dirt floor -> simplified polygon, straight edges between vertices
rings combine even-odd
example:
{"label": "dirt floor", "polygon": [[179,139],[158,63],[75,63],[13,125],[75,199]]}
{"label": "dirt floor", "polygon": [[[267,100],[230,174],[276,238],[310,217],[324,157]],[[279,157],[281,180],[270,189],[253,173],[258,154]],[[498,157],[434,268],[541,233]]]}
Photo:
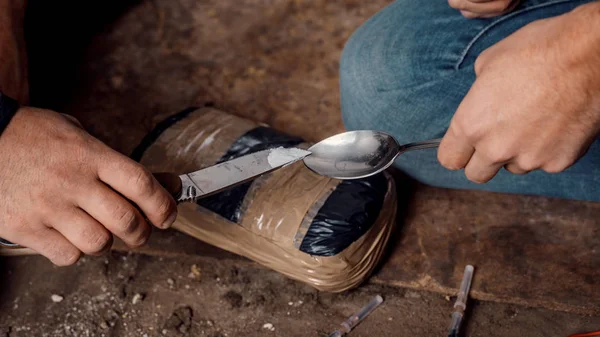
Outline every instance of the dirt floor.
{"label": "dirt floor", "polygon": [[[30,41],[32,104],[76,115],[90,132],[126,155],[161,118],[192,105],[212,104],[222,110],[267,123],[280,130],[315,141],[341,130],[337,71],[342,46],[354,29],[392,0],[245,0],[233,1],[211,0],[102,0],[54,2],[31,0],[28,35]],[[325,294],[245,260],[215,250],[207,255],[204,248],[171,255],[156,250],[143,254],[112,253],[105,257],[86,257],[74,266],[58,269],[39,256],[19,257],[0,257],[0,337],[77,336],[135,337],[166,336],[327,336],[338,324],[378,293],[386,302],[349,336],[443,336],[447,331],[453,299],[438,293],[404,288],[396,281],[398,273],[409,279],[432,274],[418,258],[426,252],[411,248],[393,258],[394,267],[403,266],[412,270],[383,268],[373,282],[345,294]],[[592,245],[598,227],[594,222],[600,211],[588,205],[561,209],[562,202],[461,194],[439,193],[430,189],[418,195],[410,217],[427,224],[440,241],[450,236],[432,230],[451,222],[456,226],[471,221],[474,228],[494,221],[494,213],[487,214],[483,204],[479,210],[468,210],[468,200],[475,198],[513,211],[509,220],[520,226],[548,226],[566,224],[561,237],[580,237],[577,225],[584,224]],[[519,269],[505,275],[514,290],[519,280],[526,280],[524,303],[536,297],[550,303],[555,288],[562,291],[558,302],[570,304],[567,289],[583,289],[571,305],[577,309],[598,283],[595,271],[600,254],[591,250],[575,254],[576,241],[549,243],[543,240],[520,251],[514,242],[537,236],[532,230],[528,237],[516,231],[496,246],[508,252],[497,256],[481,255],[482,262],[492,261],[487,274],[504,277],[495,263],[510,263],[517,257],[551,260],[553,256],[578,256],[561,264],[556,284],[548,281],[546,263],[533,275]],[[600,329],[600,315],[585,315],[533,306],[499,302],[495,300],[472,301],[464,336],[560,336]],[[435,200],[454,200],[441,210],[450,215],[426,213]],[[425,245],[429,256],[445,258],[438,241],[433,240]],[[580,276],[588,282],[569,280],[568,273],[577,274],[576,266],[584,266]],[[496,291],[495,279],[476,280]],[[414,236],[406,235],[404,248],[415,246]],[[480,244],[465,235],[465,246]],[[588,312],[597,313],[598,305],[592,302]],[[497,223],[498,228],[510,228],[511,223]],[[535,282],[546,283],[537,294]],[[77,15],[67,14],[66,9],[74,9]],[[571,216],[568,210],[577,210],[577,216]]]}
{"label": "dirt floor", "polygon": [[[84,258],[77,265],[66,268],[53,267],[42,258],[34,256],[4,259],[1,273],[0,314],[0,336],[15,337],[46,336],[50,337],[67,336],[137,337],[164,336],[254,337],[263,336],[327,336],[342,321],[379,293],[384,297],[384,303],[350,334],[354,337],[381,336],[443,336],[446,331],[454,298],[432,293],[368,284],[356,290],[341,294],[320,293],[309,287],[288,279],[276,273],[245,262],[197,257],[157,257],[113,253],[105,257]],[[598,328],[600,318],[497,303],[472,301],[472,310],[467,319],[465,336],[541,336],[566,336],[570,333]]]}

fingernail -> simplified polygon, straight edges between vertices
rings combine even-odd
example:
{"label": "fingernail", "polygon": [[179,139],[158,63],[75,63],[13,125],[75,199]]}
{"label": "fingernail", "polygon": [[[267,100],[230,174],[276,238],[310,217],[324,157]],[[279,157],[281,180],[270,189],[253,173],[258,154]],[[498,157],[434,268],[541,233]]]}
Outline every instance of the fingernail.
{"label": "fingernail", "polygon": [[165,229],[170,227],[175,221],[177,217],[177,212],[173,212],[161,226],[161,228]]}

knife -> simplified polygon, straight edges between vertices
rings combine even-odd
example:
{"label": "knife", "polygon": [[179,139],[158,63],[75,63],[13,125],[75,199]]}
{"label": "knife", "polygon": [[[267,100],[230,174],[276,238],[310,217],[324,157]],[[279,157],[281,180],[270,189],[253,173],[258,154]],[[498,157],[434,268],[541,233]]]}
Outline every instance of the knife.
{"label": "knife", "polygon": [[178,203],[187,202],[193,202],[200,198],[209,196],[243,183],[280,168],[291,164],[308,156],[312,152],[297,148],[286,148],[281,147],[273,149],[269,149],[250,154],[227,161],[196,171],[177,176],[171,173],[155,173],[154,176],[171,194]]}
{"label": "knife", "polygon": [[[312,153],[303,149],[278,147],[249,154],[202,169],[193,172],[180,175],[162,172],[152,174],[175,199],[177,203],[194,202],[201,198],[209,196],[238,185],[303,159]],[[0,238],[0,246],[15,248],[22,247]]]}

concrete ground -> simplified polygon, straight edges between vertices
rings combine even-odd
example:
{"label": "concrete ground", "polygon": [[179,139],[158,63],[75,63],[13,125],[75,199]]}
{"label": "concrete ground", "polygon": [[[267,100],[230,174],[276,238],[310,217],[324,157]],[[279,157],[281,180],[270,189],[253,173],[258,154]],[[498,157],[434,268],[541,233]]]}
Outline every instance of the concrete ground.
{"label": "concrete ground", "polygon": [[[325,336],[378,293],[383,296],[385,302],[349,335],[355,337],[382,336],[443,336],[446,332],[454,298],[448,298],[440,294],[372,284],[364,285],[356,290],[341,294],[320,293],[309,287],[287,279],[278,274],[245,261],[188,256],[166,257],[114,253],[109,256],[83,259],[77,265],[67,268],[54,268],[42,258],[34,256],[4,259],[2,269],[0,303],[0,336],[15,337],[45,336],[49,337],[76,336],[120,337],[183,336],[233,337],[284,336],[292,337]],[[502,303],[471,301],[464,336],[527,336],[531,337],[564,336],[579,331],[599,329],[600,318]],[[61,295],[62,301],[54,302],[51,295]]]}
{"label": "concrete ground", "polygon": [[[454,298],[449,298],[464,262],[475,259],[481,271],[474,284],[474,298],[466,321],[465,336],[560,336],[600,329],[600,274],[596,271],[600,261],[598,218],[600,207],[596,204],[419,188],[399,222],[406,223],[387,263],[369,283],[345,294],[321,293],[250,262],[170,232],[160,234],[148,249],[132,253],[114,252],[105,257],[87,257],[69,268],[56,268],[39,256],[0,257],[0,336],[140,336],[324,336],[377,293],[383,296],[386,302],[349,336],[439,336],[445,334]],[[277,129],[314,141],[343,130],[339,114],[337,71],[342,46],[353,30],[390,0],[241,0],[237,1],[197,0],[108,1],[104,0],[49,2],[31,0],[28,35],[30,41],[32,104],[76,115],[91,133],[127,155],[160,119],[188,106],[210,103],[223,110],[270,124]],[[74,8],[76,15],[65,12]]]}

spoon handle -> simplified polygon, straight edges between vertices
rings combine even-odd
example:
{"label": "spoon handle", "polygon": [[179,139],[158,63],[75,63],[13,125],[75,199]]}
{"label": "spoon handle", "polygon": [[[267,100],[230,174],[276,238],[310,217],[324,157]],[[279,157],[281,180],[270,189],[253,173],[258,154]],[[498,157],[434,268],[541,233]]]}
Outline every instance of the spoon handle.
{"label": "spoon handle", "polygon": [[407,152],[408,151],[425,149],[438,147],[442,139],[440,138],[438,139],[434,139],[425,141],[417,142],[406,144],[401,146],[399,150],[399,153]]}

